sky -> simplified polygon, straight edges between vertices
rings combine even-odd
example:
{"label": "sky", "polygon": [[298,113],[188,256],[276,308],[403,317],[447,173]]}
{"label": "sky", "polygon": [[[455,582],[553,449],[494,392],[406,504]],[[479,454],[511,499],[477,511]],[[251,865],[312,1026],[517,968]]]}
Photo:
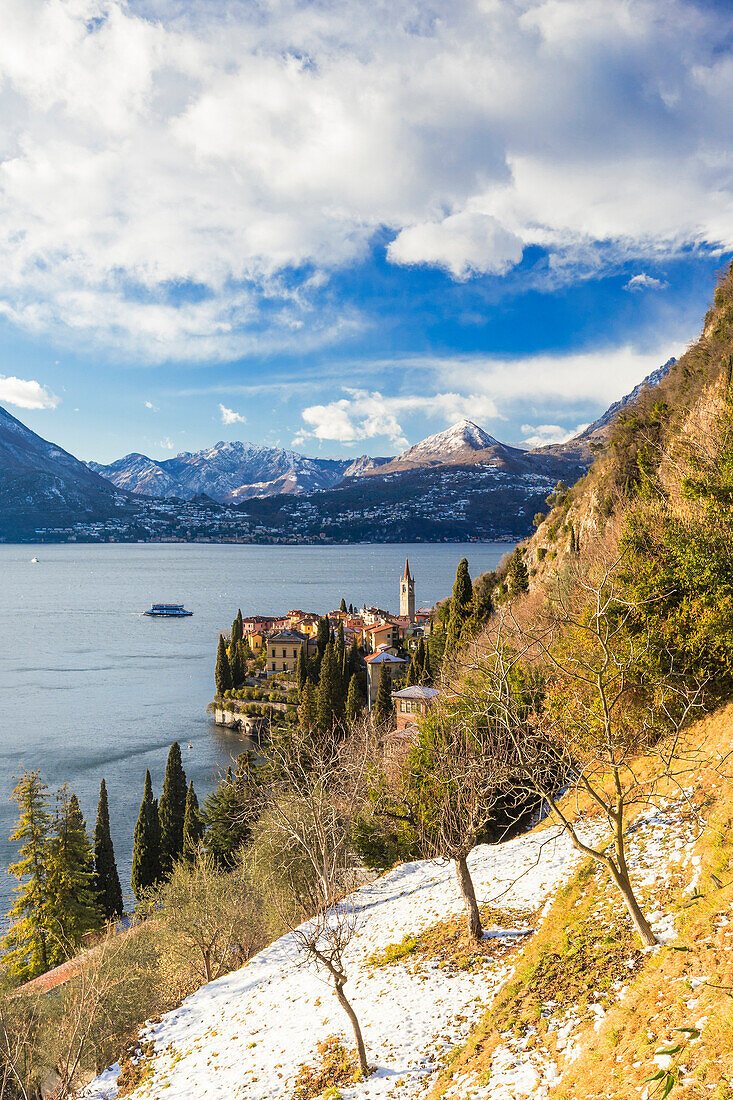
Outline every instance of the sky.
{"label": "sky", "polygon": [[40,434],[84,458],[107,462],[134,450],[161,459],[235,438],[325,456],[390,455],[465,416],[506,442],[529,446],[566,439],[697,336],[718,275],[733,253],[733,7],[720,0],[94,0],[4,0],[0,52],[0,404]]}

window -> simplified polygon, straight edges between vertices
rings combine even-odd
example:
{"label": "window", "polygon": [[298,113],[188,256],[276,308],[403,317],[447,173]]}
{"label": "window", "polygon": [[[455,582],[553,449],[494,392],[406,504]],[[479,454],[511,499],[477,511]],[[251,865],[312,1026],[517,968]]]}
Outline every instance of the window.
{"label": "window", "polygon": [[403,700],[401,701],[400,702],[400,712],[403,713],[407,713],[407,706],[406,702]]}

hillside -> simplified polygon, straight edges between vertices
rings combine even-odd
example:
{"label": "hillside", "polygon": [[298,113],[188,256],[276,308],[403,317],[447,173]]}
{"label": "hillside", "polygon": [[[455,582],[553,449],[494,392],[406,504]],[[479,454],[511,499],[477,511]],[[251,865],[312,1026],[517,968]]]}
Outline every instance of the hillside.
{"label": "hillside", "polygon": [[[637,1097],[645,1077],[665,1061],[659,1052],[687,1025],[700,1031],[700,1040],[684,1041],[684,1078],[706,1091],[680,1091],[679,1096],[728,1095],[714,1090],[733,1072],[733,1055],[727,1040],[731,1014],[718,985],[730,985],[730,835],[715,832],[733,810],[730,793],[704,773],[688,776],[683,800],[671,790],[664,811],[642,810],[634,823],[629,859],[661,945],[642,953],[633,939],[629,917],[604,886],[604,874],[585,865],[554,826],[546,824],[503,844],[475,848],[469,862],[487,921],[483,948],[473,953],[461,937],[461,908],[452,867],[445,863],[405,863],[360,890],[353,900],[361,922],[348,956],[349,992],[363,1027],[372,1074],[366,1083],[346,1085],[333,1076],[331,1097],[470,1097],[480,1100],[513,1100],[520,1097]],[[300,962],[292,935],[287,935],[253,957],[244,968],[203,988],[143,1032],[147,1051],[138,1069],[140,1083],[125,1096],[259,1100],[296,1097],[303,1066],[317,1068],[326,1061],[318,1046],[334,1035],[348,1049],[354,1040],[328,986]],[[733,712],[729,708],[696,731],[714,748],[726,752],[733,732]],[[116,1096],[117,1064],[92,1083],[83,1095],[100,1100]],[[704,804],[713,829],[698,839],[690,808]],[[599,837],[603,826],[584,809],[583,834]]]}
{"label": "hillside", "polygon": [[0,538],[22,537],[32,534],[37,524],[64,525],[71,522],[94,520],[124,514],[129,498],[66,451],[34,433],[4,409],[0,407]]}

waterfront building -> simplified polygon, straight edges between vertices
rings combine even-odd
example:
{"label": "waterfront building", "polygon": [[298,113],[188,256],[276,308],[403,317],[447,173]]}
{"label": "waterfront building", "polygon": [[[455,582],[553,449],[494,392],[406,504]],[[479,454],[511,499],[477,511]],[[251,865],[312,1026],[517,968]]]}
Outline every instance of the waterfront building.
{"label": "waterfront building", "polygon": [[278,672],[294,673],[296,666],[299,652],[305,645],[307,657],[308,638],[299,632],[282,630],[269,635],[266,640],[267,656],[266,671],[268,676]]}

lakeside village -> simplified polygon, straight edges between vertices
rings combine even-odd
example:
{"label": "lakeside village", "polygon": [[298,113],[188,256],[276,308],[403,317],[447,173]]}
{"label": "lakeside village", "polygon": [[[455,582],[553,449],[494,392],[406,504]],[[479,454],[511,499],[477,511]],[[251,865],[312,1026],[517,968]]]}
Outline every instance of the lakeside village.
{"label": "lakeside village", "polygon": [[[340,607],[321,616],[313,611],[291,610],[281,616],[237,614],[229,637],[220,636],[216,670],[216,700],[209,706],[217,723],[253,737],[298,723],[305,732],[313,732],[321,725],[355,718],[366,708],[380,724],[393,719],[393,738],[408,743],[416,730],[415,717],[426,712],[438,692],[432,685],[446,644],[443,632],[432,628],[439,620],[439,609],[415,606],[415,581],[407,558],[399,583],[399,615],[374,606],[355,608],[342,599]],[[471,585],[465,558],[458,568],[457,582]]]}

